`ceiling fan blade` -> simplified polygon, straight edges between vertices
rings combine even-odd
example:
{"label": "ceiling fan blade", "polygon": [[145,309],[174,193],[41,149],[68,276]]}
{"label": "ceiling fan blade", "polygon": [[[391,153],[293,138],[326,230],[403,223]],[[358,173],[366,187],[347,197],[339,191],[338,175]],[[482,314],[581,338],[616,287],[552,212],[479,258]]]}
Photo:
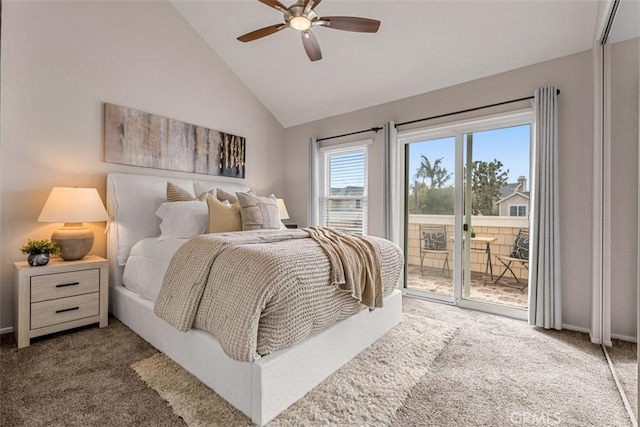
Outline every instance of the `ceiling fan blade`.
{"label": "ceiling fan blade", "polygon": [[315,9],[321,1],[322,0],[306,0],[305,4],[304,5],[304,10],[303,14],[308,14],[311,10]]}
{"label": "ceiling fan blade", "polygon": [[282,12],[286,11],[287,7],[278,1],[276,0],[258,0],[262,3]]}
{"label": "ceiling fan blade", "polygon": [[301,32],[303,45],[308,56],[311,61],[316,61],[322,59],[322,55],[320,47],[314,35],[309,31]]}
{"label": "ceiling fan blade", "polygon": [[255,40],[275,33],[287,27],[287,25],[283,24],[277,24],[263,28],[250,32],[239,37],[236,39],[242,42],[247,42]]}
{"label": "ceiling fan blade", "polygon": [[374,33],[378,31],[380,25],[380,21],[366,18],[334,16],[335,17],[321,17],[319,21],[325,21],[324,27],[340,30],[357,32]]}

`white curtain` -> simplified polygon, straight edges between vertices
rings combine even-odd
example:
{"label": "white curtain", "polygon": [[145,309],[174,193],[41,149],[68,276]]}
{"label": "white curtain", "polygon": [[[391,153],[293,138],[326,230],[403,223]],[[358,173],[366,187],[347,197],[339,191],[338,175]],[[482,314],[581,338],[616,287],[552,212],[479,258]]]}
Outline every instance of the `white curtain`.
{"label": "white curtain", "polygon": [[319,200],[318,177],[318,143],[315,137],[311,137],[309,140],[309,185],[308,200],[307,223],[308,226],[314,225],[318,225],[318,206]]}
{"label": "white curtain", "polygon": [[555,86],[536,89],[534,100],[534,123],[533,138],[534,144],[532,160],[531,219],[529,274],[529,323],[540,327],[562,329],[561,306],[560,236],[559,229],[559,187],[557,102],[557,92]]}
{"label": "white curtain", "polygon": [[383,237],[400,245],[400,231],[401,227],[400,208],[396,200],[398,188],[398,183],[401,177],[398,172],[397,143],[397,133],[395,123],[392,120],[384,125],[384,166],[383,170],[384,174],[383,201],[383,228]]}

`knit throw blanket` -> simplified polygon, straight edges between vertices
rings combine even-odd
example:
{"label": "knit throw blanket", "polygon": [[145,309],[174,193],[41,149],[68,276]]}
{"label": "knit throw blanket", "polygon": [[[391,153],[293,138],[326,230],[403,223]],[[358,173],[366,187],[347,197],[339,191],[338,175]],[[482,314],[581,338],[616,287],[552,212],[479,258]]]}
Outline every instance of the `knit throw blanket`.
{"label": "knit throw blanket", "polygon": [[353,298],[371,309],[383,307],[382,290],[380,248],[378,242],[365,236],[349,234],[336,229],[313,226],[303,229],[308,232],[311,238],[319,244],[328,258],[331,266],[330,277],[331,284],[344,291],[348,291]]}

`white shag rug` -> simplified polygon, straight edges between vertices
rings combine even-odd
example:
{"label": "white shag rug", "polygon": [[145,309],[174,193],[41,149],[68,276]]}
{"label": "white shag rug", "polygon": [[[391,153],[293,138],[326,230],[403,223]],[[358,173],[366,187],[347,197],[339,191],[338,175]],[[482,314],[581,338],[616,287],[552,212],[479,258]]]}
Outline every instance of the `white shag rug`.
{"label": "white shag rug", "polygon": [[[404,313],[402,322],[379,340],[321,383],[267,425],[271,426],[326,425],[388,425],[393,422],[397,409],[401,407],[410,390],[429,370],[433,362],[457,331],[456,327],[430,318]],[[145,382],[170,404],[176,414],[183,418],[189,427],[217,426],[252,426],[250,419],[229,404],[201,382],[163,354],[159,353],[131,366]]]}

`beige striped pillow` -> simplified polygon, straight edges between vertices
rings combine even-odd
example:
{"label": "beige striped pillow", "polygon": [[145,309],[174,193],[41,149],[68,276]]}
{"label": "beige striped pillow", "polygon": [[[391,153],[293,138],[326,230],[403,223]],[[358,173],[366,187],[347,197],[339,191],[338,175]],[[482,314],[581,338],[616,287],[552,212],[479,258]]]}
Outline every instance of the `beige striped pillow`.
{"label": "beige striped pillow", "polygon": [[166,191],[166,198],[167,202],[172,202],[191,201],[198,200],[193,195],[179,186],[174,184],[170,182],[167,182]]}

